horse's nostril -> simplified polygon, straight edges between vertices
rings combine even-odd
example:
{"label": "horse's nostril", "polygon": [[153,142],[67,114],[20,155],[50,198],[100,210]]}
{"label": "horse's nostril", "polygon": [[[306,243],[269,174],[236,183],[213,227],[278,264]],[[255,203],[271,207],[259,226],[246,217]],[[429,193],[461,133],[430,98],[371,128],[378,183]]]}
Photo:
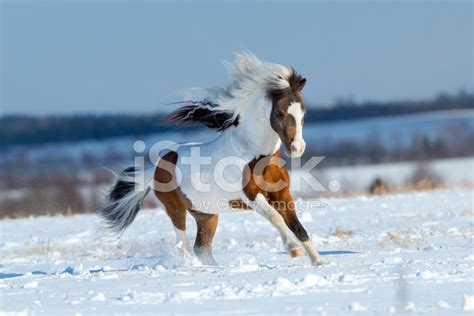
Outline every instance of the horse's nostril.
{"label": "horse's nostril", "polygon": [[298,149],[296,145],[295,144],[291,144],[291,151],[297,151]]}

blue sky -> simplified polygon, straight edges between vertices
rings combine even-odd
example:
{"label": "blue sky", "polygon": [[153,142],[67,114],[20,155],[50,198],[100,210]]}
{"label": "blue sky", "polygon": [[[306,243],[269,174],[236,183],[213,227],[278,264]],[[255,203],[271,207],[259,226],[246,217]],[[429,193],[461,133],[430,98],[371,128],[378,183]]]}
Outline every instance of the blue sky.
{"label": "blue sky", "polygon": [[99,1],[1,1],[1,107],[3,113],[17,113],[144,112],[170,110],[162,102],[184,87],[222,85],[227,82],[227,75],[221,62],[233,59],[233,52],[248,48],[263,59],[291,65],[309,79],[304,94],[307,103],[328,104],[339,98],[352,98],[358,101],[373,100],[416,99],[431,97],[440,92],[456,92],[461,89],[473,91],[473,1],[377,1],[249,2],[225,2]]}

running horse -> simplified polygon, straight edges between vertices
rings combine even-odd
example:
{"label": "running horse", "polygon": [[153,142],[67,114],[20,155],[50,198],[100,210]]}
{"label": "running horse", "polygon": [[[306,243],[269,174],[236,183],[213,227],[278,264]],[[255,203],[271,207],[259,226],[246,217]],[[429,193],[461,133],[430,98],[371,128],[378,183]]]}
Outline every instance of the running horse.
{"label": "running horse", "polygon": [[[305,250],[309,257],[312,265],[321,265],[323,261],[297,216],[294,201],[289,189],[290,181],[288,172],[280,158],[281,144],[287,156],[299,157],[304,153],[306,144],[303,138],[303,126],[306,109],[302,97],[302,89],[307,81],[292,68],[277,64],[264,62],[249,52],[236,54],[236,61],[228,66],[232,82],[227,88],[202,89],[203,98],[199,100],[184,101],[181,107],[169,115],[168,121],[177,125],[190,124],[201,124],[221,132],[213,141],[203,143],[181,144],[161,155],[153,170],[147,171],[132,167],[123,171],[116,181],[108,197],[109,202],[100,212],[112,229],[120,232],[126,229],[134,220],[148,192],[152,191],[162,204],[171,220],[175,230],[179,247],[185,257],[194,258],[186,236],[186,216],[188,211],[195,219],[197,224],[197,234],[194,245],[194,253],[203,264],[216,265],[212,252],[212,243],[217,227],[219,214],[237,210],[254,210],[268,220],[276,228],[282,239],[284,247],[291,257],[303,256]],[[201,159],[207,160],[197,168],[191,164]],[[231,185],[215,174],[219,169],[223,178],[232,180]],[[138,179],[145,179],[140,186]]]}

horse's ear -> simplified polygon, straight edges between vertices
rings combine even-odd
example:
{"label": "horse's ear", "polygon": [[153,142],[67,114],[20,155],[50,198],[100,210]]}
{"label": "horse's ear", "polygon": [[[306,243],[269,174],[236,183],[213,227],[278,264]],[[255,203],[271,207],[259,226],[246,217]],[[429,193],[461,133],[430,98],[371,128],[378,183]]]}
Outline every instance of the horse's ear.
{"label": "horse's ear", "polygon": [[301,91],[304,87],[306,83],[306,78],[304,78],[300,80],[299,83],[299,90]]}

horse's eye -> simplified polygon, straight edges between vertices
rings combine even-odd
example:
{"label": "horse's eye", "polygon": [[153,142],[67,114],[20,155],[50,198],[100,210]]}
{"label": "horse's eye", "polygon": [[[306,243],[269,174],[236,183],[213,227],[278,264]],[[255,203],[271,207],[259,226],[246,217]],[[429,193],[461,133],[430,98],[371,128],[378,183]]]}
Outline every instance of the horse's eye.
{"label": "horse's eye", "polygon": [[276,114],[277,117],[280,118],[284,117],[285,113],[282,111],[277,111]]}

